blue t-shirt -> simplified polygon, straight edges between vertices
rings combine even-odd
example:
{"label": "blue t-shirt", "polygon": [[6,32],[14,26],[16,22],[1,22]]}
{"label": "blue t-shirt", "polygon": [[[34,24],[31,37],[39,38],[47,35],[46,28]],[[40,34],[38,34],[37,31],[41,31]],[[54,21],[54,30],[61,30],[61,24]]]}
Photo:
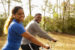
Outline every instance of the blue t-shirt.
{"label": "blue t-shirt", "polygon": [[23,27],[22,23],[18,23],[14,18],[10,25],[8,29],[8,36],[7,41],[5,45],[2,49],[3,50],[19,50],[19,49],[21,42],[22,38],[21,34],[25,32],[24,25]]}

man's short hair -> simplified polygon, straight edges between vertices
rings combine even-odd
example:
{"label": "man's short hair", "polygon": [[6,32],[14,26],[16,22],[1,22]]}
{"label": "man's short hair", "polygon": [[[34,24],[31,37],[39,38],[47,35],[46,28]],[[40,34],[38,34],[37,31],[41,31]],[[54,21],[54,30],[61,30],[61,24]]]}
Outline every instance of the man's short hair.
{"label": "man's short hair", "polygon": [[39,13],[37,13],[36,12],[35,17],[38,15],[42,16],[41,15],[43,14]]}

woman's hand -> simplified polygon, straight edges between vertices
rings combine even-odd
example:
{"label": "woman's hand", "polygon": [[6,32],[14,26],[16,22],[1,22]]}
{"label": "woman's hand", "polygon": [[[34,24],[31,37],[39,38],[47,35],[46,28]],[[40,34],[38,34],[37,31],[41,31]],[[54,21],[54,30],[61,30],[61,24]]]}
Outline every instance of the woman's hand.
{"label": "woman's hand", "polygon": [[45,44],[44,48],[49,49],[50,49],[50,46],[46,45]]}
{"label": "woman's hand", "polygon": [[47,46],[46,49],[50,49],[50,46]]}

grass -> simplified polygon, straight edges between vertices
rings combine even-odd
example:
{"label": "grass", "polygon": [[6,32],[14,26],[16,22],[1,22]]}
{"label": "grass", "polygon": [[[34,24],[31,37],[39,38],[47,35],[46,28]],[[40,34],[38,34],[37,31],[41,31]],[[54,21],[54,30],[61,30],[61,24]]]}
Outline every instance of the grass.
{"label": "grass", "polygon": [[[75,50],[75,36],[73,35],[61,34],[60,33],[56,34],[50,34],[49,32],[49,36],[54,37],[52,38],[59,40],[55,43],[51,42],[45,39],[38,37],[36,38],[45,44],[50,44],[50,47],[52,47],[52,50]],[[7,36],[4,36],[0,37],[0,50],[1,50],[1,49],[5,43],[6,39]],[[20,48],[20,50],[21,50],[21,49]]]}

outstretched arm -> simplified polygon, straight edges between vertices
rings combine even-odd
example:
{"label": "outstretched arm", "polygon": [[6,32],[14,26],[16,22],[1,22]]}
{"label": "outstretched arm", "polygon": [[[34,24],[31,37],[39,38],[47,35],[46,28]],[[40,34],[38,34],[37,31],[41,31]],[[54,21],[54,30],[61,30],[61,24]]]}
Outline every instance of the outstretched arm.
{"label": "outstretched arm", "polygon": [[49,48],[50,47],[43,44],[39,41],[27,31],[22,34],[20,35],[23,36],[25,38],[26,38],[32,42],[33,43],[37,45],[41,46],[45,48]]}
{"label": "outstretched arm", "polygon": [[34,23],[32,27],[37,31],[38,35],[39,36],[43,38],[47,39],[51,41],[52,40],[53,41],[55,40],[46,33],[48,32],[46,32],[40,28],[40,26],[36,23]]}

